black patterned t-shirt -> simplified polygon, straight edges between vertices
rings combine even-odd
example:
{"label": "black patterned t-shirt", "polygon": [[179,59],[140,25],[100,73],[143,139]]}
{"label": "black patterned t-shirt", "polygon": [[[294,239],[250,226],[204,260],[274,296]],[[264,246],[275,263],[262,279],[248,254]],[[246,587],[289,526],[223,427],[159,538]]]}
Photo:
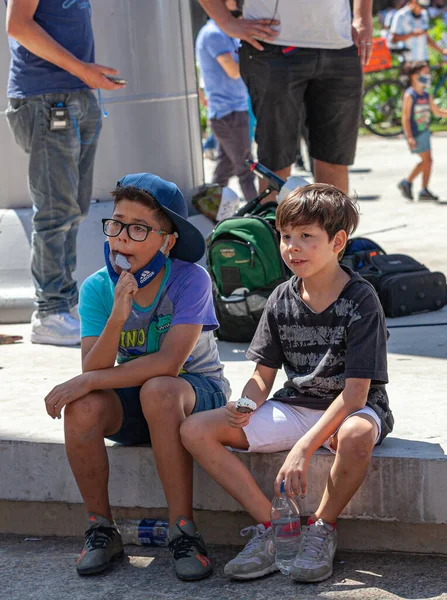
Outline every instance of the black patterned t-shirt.
{"label": "black patterned t-shirt", "polygon": [[247,354],[247,358],[267,367],[278,369],[284,366],[287,378],[284,388],[275,394],[274,398],[291,404],[325,410],[344,388],[346,378],[371,379],[371,387],[367,402],[379,396],[386,400],[385,385],[388,381],[386,344],[388,335],[383,310],[372,286],[351,270],[343,267],[351,277],[335,302],[320,313],[315,313],[302,299],[300,293],[300,281],[296,276],[277,287],[269,298],[260,322]]}

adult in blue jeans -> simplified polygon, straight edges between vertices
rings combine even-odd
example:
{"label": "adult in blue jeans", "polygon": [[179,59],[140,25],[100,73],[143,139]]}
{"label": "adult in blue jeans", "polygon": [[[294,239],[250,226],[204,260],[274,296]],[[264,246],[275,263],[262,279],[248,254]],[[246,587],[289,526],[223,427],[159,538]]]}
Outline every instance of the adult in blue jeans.
{"label": "adult in blue jeans", "polygon": [[77,313],[78,293],[77,285],[72,275],[76,267],[76,241],[79,225],[88,212],[92,189],[94,159],[101,125],[100,109],[91,88],[112,90],[124,87],[108,80],[105,74],[116,74],[117,70],[94,63],[94,41],[91,20],[91,9],[89,1],[67,0],[6,0],[7,8],[6,22],[11,58],[7,93],[8,97],[7,119],[17,143],[29,156],[29,188],[33,206],[33,222],[31,260],[31,268],[37,296],[37,310],[33,313],[31,339],[33,343],[64,345],[80,344],[79,318]]}
{"label": "adult in blue jeans", "polygon": [[[290,175],[291,165],[295,162],[300,118],[304,107],[309,131],[310,154],[314,161],[316,182],[331,184],[348,193],[348,166],[354,161],[362,96],[362,66],[368,62],[372,46],[372,0],[354,0],[352,15],[349,0],[322,0],[318,2],[281,0],[244,0],[243,19],[235,19],[221,0],[198,0],[205,11],[226,34],[243,42],[239,55],[241,76],[248,88],[257,122],[256,137],[259,161],[285,179]],[[261,191],[267,184],[261,181]]]}

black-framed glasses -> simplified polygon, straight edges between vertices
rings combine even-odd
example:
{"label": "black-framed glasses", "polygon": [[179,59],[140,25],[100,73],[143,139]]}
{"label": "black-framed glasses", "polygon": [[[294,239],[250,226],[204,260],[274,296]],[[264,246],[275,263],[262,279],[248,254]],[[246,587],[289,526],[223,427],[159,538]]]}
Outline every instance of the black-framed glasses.
{"label": "black-framed glasses", "polygon": [[153,227],[141,224],[127,224],[114,219],[102,219],[103,229],[104,234],[109,237],[116,237],[121,233],[124,228],[126,228],[128,237],[134,241],[139,242],[144,242],[150,232],[156,233],[162,235],[169,235],[168,231],[160,230],[155,230]]}

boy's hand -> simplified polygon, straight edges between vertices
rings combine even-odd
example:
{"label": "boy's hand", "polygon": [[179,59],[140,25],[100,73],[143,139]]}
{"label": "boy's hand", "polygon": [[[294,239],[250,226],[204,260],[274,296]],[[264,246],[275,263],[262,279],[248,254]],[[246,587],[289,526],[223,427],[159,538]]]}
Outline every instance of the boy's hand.
{"label": "boy's hand", "polygon": [[411,138],[408,138],[408,143],[410,147],[411,150],[414,150],[416,146],[416,142],[414,138],[413,137],[409,137]]}
{"label": "boy's hand", "polygon": [[228,423],[231,427],[237,428],[241,428],[249,424],[251,413],[247,414],[241,413],[236,410],[236,401],[229,401],[226,405],[226,415]]}
{"label": "boy's hand", "polygon": [[287,457],[276,478],[274,487],[276,496],[280,496],[280,490],[281,482],[284,481],[284,487],[286,495],[290,497],[294,495],[305,495],[307,492],[307,473],[310,459],[298,443],[292,448]]}
{"label": "boy's hand", "polygon": [[122,271],[115,287],[113,309],[112,307],[111,319],[124,325],[130,315],[132,307],[132,301],[135,294],[138,290],[138,286],[135,277],[130,273],[126,271]]}
{"label": "boy's hand", "polygon": [[92,383],[91,376],[92,372],[87,372],[73,378],[59,385],[55,386],[45,398],[46,410],[50,417],[60,419],[62,408],[68,404],[86,395],[92,391]]}

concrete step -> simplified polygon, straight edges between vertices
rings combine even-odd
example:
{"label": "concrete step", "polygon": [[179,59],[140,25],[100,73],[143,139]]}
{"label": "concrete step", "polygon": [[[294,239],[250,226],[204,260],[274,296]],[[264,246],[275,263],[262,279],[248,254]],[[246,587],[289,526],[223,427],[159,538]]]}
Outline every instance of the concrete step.
{"label": "concrete step", "polygon": [[[345,549],[392,550],[437,553],[447,553],[447,504],[444,499],[447,488],[447,459],[441,452],[428,455],[422,451],[420,443],[389,438],[375,452],[368,475],[361,488],[342,513],[341,547]],[[34,535],[81,535],[85,525],[85,515],[80,495],[68,465],[63,444],[2,439],[0,443],[0,507],[0,532]],[[108,449],[111,474],[109,490],[112,506],[117,508],[116,517],[165,516],[166,502],[157,474],[152,450],[149,446],[127,447],[112,444]],[[194,506],[207,538],[213,543],[230,544],[242,543],[237,532],[252,521],[242,511],[241,507],[197,465],[194,472]],[[302,515],[308,515],[315,509],[321,496],[334,457],[322,448],[312,458],[309,473],[309,494],[300,504]],[[273,494],[273,481],[286,456],[285,452],[271,454],[238,455],[254,475],[261,488],[270,498]]]}

